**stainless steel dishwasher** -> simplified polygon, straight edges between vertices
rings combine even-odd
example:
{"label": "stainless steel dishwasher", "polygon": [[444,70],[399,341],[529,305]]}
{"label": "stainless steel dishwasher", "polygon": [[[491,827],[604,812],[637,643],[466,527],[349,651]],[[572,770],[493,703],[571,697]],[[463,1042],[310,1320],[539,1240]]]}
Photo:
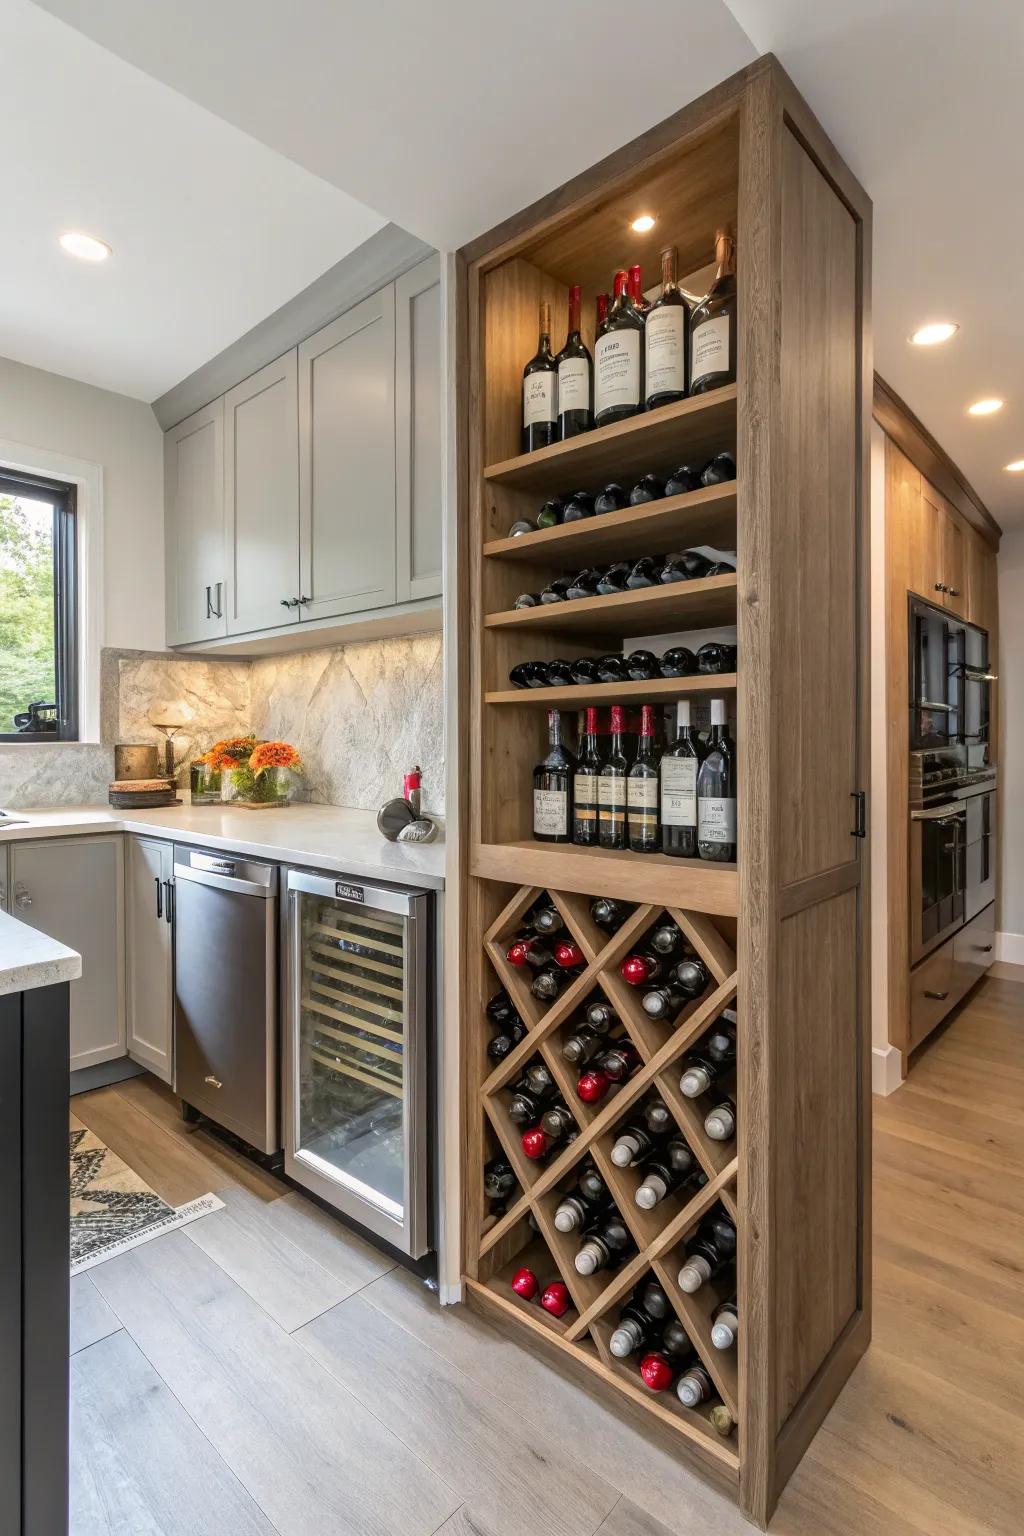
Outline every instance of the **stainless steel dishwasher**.
{"label": "stainless steel dishwasher", "polygon": [[174,995],[175,1086],[186,1119],[201,1113],[265,1154],[279,1151],[277,1008],[277,867],[231,855],[174,845]]}

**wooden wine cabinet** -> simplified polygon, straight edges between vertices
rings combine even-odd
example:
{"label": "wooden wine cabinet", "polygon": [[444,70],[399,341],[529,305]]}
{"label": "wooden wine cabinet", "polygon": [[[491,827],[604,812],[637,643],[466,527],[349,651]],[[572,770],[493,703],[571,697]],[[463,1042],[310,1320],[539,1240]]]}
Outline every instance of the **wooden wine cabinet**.
{"label": "wooden wine cabinet", "polygon": [[[455,265],[459,491],[458,668],[467,721],[462,858],[463,1259],[466,1296],[629,1407],[733,1488],[747,1515],[764,1526],[792,1470],[870,1338],[867,843],[857,836],[854,798],[867,782],[867,431],[871,413],[870,204],[775,60],[768,56],[458,255]],[[739,772],[738,860],[734,866],[539,843],[531,838],[531,768],[545,748],[545,705],[665,702],[725,695],[736,722]],[[524,456],[518,453],[522,367],[535,349],[539,300],[563,316],[570,283],[582,284],[585,322],[616,268],[640,260],[652,278],[662,245],[676,244],[686,289],[704,292],[717,226],[736,231],[740,319],[737,384]],[[724,1436],[669,1392],[655,1395],[607,1347],[613,1320],[636,1280],[652,1272],[663,1284],[738,1428]],[[736,675],[517,692],[507,682],[510,666],[527,659],[602,654],[642,637],[683,634],[725,624],[737,626]],[[733,548],[738,550],[737,575],[517,611],[514,597],[584,565],[707,542]],[[614,1129],[651,1085],[663,1096],[710,1181],[693,1199],[670,1197],[649,1212],[634,1204],[636,1175],[609,1162]],[[727,448],[737,454],[736,482],[511,539],[508,528],[549,496],[703,460]],[[667,1028],[648,1019],[616,968],[628,948],[665,912],[677,922],[712,974],[708,992]],[[581,1105],[559,1047],[561,1028],[594,991],[611,999],[644,1064],[596,1109]],[[676,1281],[681,1241],[717,1202],[738,1222],[739,1351],[726,1357],[710,1345],[709,1318],[718,1290],[685,1297]],[[576,1242],[554,1229],[553,1210],[584,1154],[594,1159],[639,1250],[622,1268],[584,1278],[572,1266]],[[678,1091],[678,1061],[730,1002],[737,1008],[737,1144],[711,1142],[696,1107]],[[586,968],[545,1012],[506,958],[504,941],[539,894],[547,891],[584,953]],[[578,1138],[543,1165],[526,1159],[504,1105],[508,1084],[535,1054],[546,1063],[579,1122]],[[484,1003],[504,984],[530,1032],[497,1069],[488,1061]],[[560,1320],[511,1291],[511,1273],[533,1259],[541,1282],[560,1275],[574,1304]],[[482,1164],[500,1151],[516,1171],[520,1187],[498,1219],[487,1215]],[[588,898],[599,893],[636,904],[625,926],[609,937],[591,922]],[[648,237],[629,232],[638,211],[658,220]]]}

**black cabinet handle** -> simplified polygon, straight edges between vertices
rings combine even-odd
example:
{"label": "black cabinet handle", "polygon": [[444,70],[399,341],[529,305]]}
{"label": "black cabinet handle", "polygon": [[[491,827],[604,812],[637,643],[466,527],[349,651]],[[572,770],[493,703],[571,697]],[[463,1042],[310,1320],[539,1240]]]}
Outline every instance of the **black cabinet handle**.
{"label": "black cabinet handle", "polygon": [[211,589],[210,585],[205,586],[206,602],[206,618],[208,619],[212,618],[211,593]]}
{"label": "black cabinet handle", "polygon": [[174,888],[172,880],[169,879],[163,882],[165,889],[164,914],[166,921],[170,926],[173,922],[174,910],[174,903],[173,896]]}
{"label": "black cabinet handle", "polygon": [[992,943],[984,945],[976,945],[975,948],[983,953],[991,953],[994,947]]}
{"label": "black cabinet handle", "polygon": [[300,599],[281,599],[281,605],[289,609],[296,607],[300,605]]}
{"label": "black cabinet handle", "polygon": [[162,918],[163,914],[162,889],[162,882],[159,877],[155,877],[156,895],[156,915],[158,920]]}
{"label": "black cabinet handle", "polygon": [[851,792],[851,797],[855,802],[855,825],[850,835],[861,839],[866,838],[866,792],[862,790]]}
{"label": "black cabinet handle", "polygon": [[934,585],[934,590],[938,592],[948,592],[949,590],[945,584],[941,582],[936,582]]}
{"label": "black cabinet handle", "polygon": [[946,590],[949,595],[953,596],[957,596],[961,595],[961,590],[953,587],[947,587]]}
{"label": "black cabinet handle", "polygon": [[309,597],[301,594],[297,601],[300,606],[308,604],[313,600]]}
{"label": "black cabinet handle", "polygon": [[948,990],[940,992],[931,990],[926,990],[924,994],[926,998],[939,1001],[944,1000],[949,996]]}
{"label": "black cabinet handle", "polygon": [[223,618],[222,596],[223,582],[219,580],[215,583],[216,597],[216,607],[213,611],[213,616],[219,618]]}

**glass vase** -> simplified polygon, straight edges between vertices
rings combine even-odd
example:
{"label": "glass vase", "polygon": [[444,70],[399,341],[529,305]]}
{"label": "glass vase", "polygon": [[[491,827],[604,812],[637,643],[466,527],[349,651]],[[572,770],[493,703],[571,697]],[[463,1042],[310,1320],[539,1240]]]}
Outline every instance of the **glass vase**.
{"label": "glass vase", "polygon": [[207,764],[193,763],[190,768],[191,804],[196,805],[220,804],[222,797],[222,775],[220,770],[214,770]]}
{"label": "glass vase", "polygon": [[226,772],[222,776],[222,799],[240,807],[253,809],[272,808],[287,805],[293,797],[295,786],[294,774],[290,768],[275,766],[269,767],[255,775],[247,765],[241,765],[237,768]]}

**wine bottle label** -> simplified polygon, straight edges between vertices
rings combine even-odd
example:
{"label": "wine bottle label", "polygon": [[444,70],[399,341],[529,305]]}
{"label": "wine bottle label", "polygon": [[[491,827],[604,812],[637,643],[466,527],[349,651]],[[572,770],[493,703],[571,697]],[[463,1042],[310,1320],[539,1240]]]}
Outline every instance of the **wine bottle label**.
{"label": "wine bottle label", "polygon": [[706,321],[696,327],[692,336],[691,371],[691,387],[709,374],[729,371],[730,318],[727,314]]}
{"label": "wine bottle label", "polygon": [[685,364],[685,312],[682,305],[666,305],[649,314],[645,324],[646,346],[646,391],[648,397],[669,392],[683,393],[686,389]]}
{"label": "wine bottle label", "polygon": [[601,810],[619,817],[623,817],[626,809],[626,782],[621,778],[611,776],[601,775],[598,780],[598,803]]}
{"label": "wine bottle label", "polygon": [[599,414],[606,409],[619,406],[637,407],[640,403],[640,331],[624,328],[606,334],[597,341],[595,349],[595,413]]}
{"label": "wine bottle label", "polygon": [[572,357],[559,362],[557,375],[559,412],[564,413],[573,410],[590,410],[590,366],[585,358]]}
{"label": "wine bottle label", "polygon": [[703,797],[698,800],[698,839],[705,842],[731,844],[736,842],[737,811],[735,799]]}
{"label": "wine bottle label", "polygon": [[574,775],[574,816],[576,821],[584,823],[594,823],[597,818],[597,779],[592,775]]}
{"label": "wine bottle label", "polygon": [[667,826],[694,827],[697,823],[697,807],[696,786],[698,765],[696,758],[664,756],[660,765],[661,783],[661,822]]}
{"label": "wine bottle label", "polygon": [[565,836],[568,832],[568,793],[561,790],[542,790],[534,789],[534,833],[550,836]]}
{"label": "wine bottle label", "polygon": [[557,398],[557,383],[556,376],[553,372],[541,371],[523,376],[523,426],[529,426],[544,422],[555,422],[558,413]]}
{"label": "wine bottle label", "polygon": [[627,781],[627,797],[628,819],[632,826],[656,826],[658,818],[658,779],[642,777],[630,777]]}

